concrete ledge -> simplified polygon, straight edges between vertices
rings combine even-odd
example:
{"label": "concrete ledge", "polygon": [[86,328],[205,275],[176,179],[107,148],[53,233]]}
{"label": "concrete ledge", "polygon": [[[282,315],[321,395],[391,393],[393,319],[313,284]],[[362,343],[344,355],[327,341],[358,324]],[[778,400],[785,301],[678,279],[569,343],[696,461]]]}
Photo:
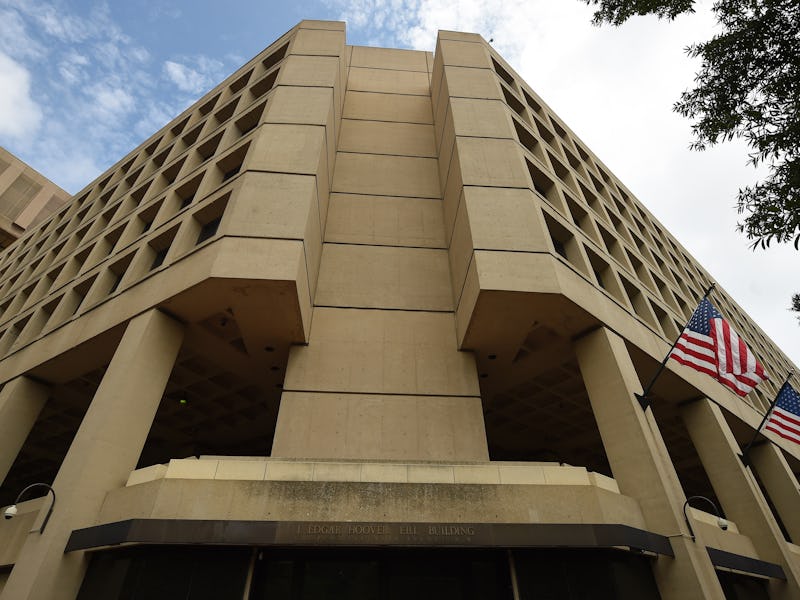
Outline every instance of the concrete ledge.
{"label": "concrete ledge", "polygon": [[589,472],[584,468],[539,462],[533,463],[505,462],[450,464],[415,462],[402,463],[345,461],[312,461],[277,459],[261,457],[238,457],[204,456],[199,458],[173,459],[166,465],[155,465],[134,471],[128,478],[127,487],[162,479],[278,481],[409,483],[462,484],[593,486],[618,494],[619,490],[615,480],[601,474]]}

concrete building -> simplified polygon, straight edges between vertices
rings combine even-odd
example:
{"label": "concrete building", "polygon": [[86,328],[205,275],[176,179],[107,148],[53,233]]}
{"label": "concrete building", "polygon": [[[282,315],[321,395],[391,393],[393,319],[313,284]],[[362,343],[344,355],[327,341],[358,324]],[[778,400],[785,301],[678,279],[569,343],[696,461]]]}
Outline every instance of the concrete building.
{"label": "concrete building", "polygon": [[6,248],[28,228],[36,226],[63,206],[70,197],[68,193],[2,147],[0,147],[0,248]]}
{"label": "concrete building", "polygon": [[[657,382],[647,411],[636,400],[712,279],[493,49],[479,35],[441,31],[433,53],[347,46],[343,23],[303,21],[80,192],[55,216],[29,231],[0,258],[0,474],[4,479],[0,504],[9,505],[28,483],[51,483],[57,496],[51,518],[41,530],[52,497],[20,501],[16,518],[0,523],[1,600],[159,598],[431,598],[444,599],[623,598],[800,598],[799,450],[776,438],[755,448],[749,469],[737,457],[748,440],[792,363],[721,289],[711,296],[773,376],[743,400],[709,377],[672,362]],[[716,509],[729,521],[726,530],[717,525]]]}

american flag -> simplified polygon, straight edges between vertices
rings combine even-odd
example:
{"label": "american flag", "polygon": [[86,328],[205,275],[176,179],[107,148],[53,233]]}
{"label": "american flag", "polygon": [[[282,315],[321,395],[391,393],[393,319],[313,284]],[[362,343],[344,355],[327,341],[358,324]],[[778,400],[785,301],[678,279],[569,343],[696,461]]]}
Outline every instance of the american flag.
{"label": "american flag", "polygon": [[703,298],[675,346],[670,356],[680,363],[712,376],[741,396],[745,396],[759,383],[768,378],[761,365],[743,341],[707,298]]}
{"label": "american flag", "polygon": [[796,443],[800,443],[800,394],[787,382],[783,386],[779,392],[773,409],[767,422],[765,429],[771,431],[784,438],[792,441]]}

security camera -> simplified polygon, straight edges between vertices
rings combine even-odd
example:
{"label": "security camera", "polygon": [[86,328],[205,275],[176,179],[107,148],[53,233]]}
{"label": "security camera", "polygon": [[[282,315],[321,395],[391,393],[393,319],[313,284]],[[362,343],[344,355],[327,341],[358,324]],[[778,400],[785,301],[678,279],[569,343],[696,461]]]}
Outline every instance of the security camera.
{"label": "security camera", "polygon": [[728,530],[729,525],[727,520],[723,518],[719,517],[718,516],[717,523],[718,525],[721,530],[726,531]]}
{"label": "security camera", "polygon": [[12,505],[8,507],[7,507],[5,511],[4,512],[4,519],[9,520],[16,516],[18,512],[16,505]]}

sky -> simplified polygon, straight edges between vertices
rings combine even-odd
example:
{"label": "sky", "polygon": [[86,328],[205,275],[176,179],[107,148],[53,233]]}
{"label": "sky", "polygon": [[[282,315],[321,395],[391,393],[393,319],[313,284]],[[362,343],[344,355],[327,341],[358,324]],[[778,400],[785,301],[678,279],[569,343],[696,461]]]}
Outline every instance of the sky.
{"label": "sky", "polygon": [[685,56],[684,47],[714,35],[715,24],[708,0],[699,0],[697,13],[668,22],[651,17],[635,17],[619,28],[591,26],[592,9],[580,0],[321,0],[300,2],[127,0],[123,2],[0,0],[0,144],[73,194],[78,191],[246,61],[304,18],[346,20],[348,44],[434,50],[437,29],[479,32],[614,173],[796,364],[800,364],[800,322],[788,308],[792,293],[800,292],[800,254],[788,245],[753,251],[744,235],[737,231],[736,192],[756,182],[765,173],[748,166],[748,148],[741,142],[726,143],[703,152],[690,151],[692,123],[672,112],[672,105],[691,84],[700,63]]}

